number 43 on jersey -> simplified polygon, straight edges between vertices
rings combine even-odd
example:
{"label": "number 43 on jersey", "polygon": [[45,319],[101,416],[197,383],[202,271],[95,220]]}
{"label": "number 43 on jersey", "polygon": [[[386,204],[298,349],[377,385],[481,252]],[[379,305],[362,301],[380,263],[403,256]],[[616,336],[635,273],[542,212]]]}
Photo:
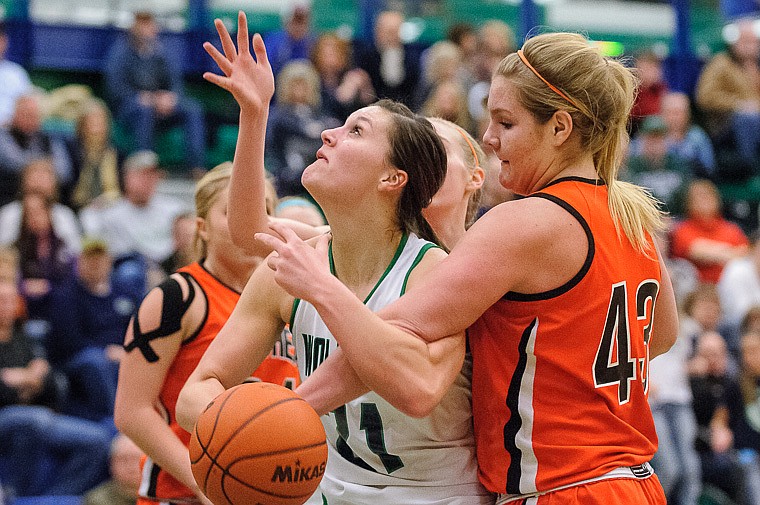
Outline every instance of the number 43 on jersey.
{"label": "number 43 on jersey", "polygon": [[[621,406],[630,400],[631,382],[639,377],[646,393],[648,389],[649,346],[656,299],[659,289],[659,282],[650,279],[640,283],[635,293],[636,307],[636,320],[643,323],[643,334],[632,334],[629,315],[628,292],[626,281],[612,285],[611,296],[603,332],[596,356],[593,369],[595,388],[618,386],[618,401]],[[645,356],[632,356],[632,339],[643,339]],[[639,328],[638,323],[634,328]]]}

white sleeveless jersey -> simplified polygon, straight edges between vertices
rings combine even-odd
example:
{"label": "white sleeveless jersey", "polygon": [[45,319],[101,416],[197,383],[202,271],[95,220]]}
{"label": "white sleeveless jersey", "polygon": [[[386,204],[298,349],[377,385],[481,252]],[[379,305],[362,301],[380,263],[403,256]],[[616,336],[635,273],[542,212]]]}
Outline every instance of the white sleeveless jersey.
{"label": "white sleeveless jersey", "polygon": [[[326,471],[318,493],[308,503],[335,505],[350,504],[480,504],[493,503],[493,499],[478,482],[472,425],[470,380],[471,376],[471,361],[468,354],[463,369],[441,402],[429,416],[421,419],[406,416],[374,392],[370,392],[322,417],[327,436],[329,455]],[[338,345],[314,307],[304,300],[295,300],[291,326],[301,376],[304,380],[322,363]],[[377,311],[400,297],[404,292],[408,276],[424,255],[434,245],[414,235],[404,235],[392,261],[364,303],[373,311]],[[366,336],[366,346],[373,345],[371,334]]]}

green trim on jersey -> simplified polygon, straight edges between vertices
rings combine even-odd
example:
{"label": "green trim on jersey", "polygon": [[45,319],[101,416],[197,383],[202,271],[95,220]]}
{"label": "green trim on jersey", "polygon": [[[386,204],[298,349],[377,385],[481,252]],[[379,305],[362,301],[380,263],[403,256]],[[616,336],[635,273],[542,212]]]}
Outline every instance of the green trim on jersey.
{"label": "green trim on jersey", "polygon": [[[405,232],[402,237],[393,257],[384,272],[378,280],[373,288],[363,301],[363,305],[367,303],[385,278],[391,271],[398,260],[405,247],[409,237],[409,234]],[[332,254],[332,244],[330,241],[328,252],[331,273],[335,275],[333,255]]]}
{"label": "green trim on jersey", "polygon": [[[390,272],[403,251],[409,237],[409,233],[404,233],[392,259],[382,275],[363,302],[366,306],[366,304],[385,278]],[[335,276],[335,268],[332,250],[332,241],[330,241],[328,248],[328,253],[329,265],[331,274]],[[289,325],[292,329],[297,309],[301,300],[296,297],[293,302]],[[432,243],[423,247],[422,252],[426,251],[431,247],[438,247]],[[417,265],[421,259],[419,256],[413,263],[411,268]],[[404,290],[406,283],[406,279],[404,282]],[[406,274],[408,278],[409,273]]]}
{"label": "green trim on jersey", "polygon": [[292,309],[291,315],[289,319],[289,328],[292,329],[297,309],[300,303],[301,299],[295,297],[292,305]]}
{"label": "green trim on jersey", "polygon": [[435,248],[442,249],[437,244],[429,243],[422,247],[419,252],[406,274],[403,282],[401,291],[400,295],[403,295],[406,291],[407,284],[409,277],[411,273],[414,269],[422,260],[424,256],[430,249]]}

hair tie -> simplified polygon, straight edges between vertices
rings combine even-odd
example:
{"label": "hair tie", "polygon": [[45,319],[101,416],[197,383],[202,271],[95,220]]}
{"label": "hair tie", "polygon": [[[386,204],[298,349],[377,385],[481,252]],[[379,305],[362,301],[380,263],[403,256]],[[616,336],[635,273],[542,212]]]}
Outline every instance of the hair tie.
{"label": "hair tie", "polygon": [[519,57],[526,66],[542,81],[553,91],[572,105],[577,109],[579,108],[568,96],[556,87],[550,83],[529,63],[521,48],[517,52]]}
{"label": "hair tie", "polygon": [[479,167],[480,165],[478,156],[474,147],[472,143],[465,132],[456,126],[454,129],[462,136],[470,148],[474,158],[475,162],[475,167]]}

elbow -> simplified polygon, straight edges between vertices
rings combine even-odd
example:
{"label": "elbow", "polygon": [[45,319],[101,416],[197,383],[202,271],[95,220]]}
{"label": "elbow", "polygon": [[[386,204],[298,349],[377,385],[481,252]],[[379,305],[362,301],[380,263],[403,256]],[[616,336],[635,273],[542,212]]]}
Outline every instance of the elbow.
{"label": "elbow", "polygon": [[254,255],[260,255],[258,250],[257,243],[249,229],[244,227],[236,226],[235,227],[231,222],[229,226],[231,241],[237,246],[244,250],[247,254]]}
{"label": "elbow", "polygon": [[175,410],[175,413],[178,424],[185,430],[191,434],[195,424],[195,420],[192,415],[190,407],[188,403],[186,388],[183,387],[178,397]]}
{"label": "elbow", "polygon": [[114,424],[118,431],[126,435],[131,438],[131,422],[131,418],[129,414],[130,410],[123,405],[117,400],[114,406]]}
{"label": "elbow", "polygon": [[440,388],[426,384],[419,384],[418,387],[407,387],[397,399],[395,402],[391,402],[395,408],[406,415],[415,418],[421,418],[428,417],[439,404],[445,394],[445,390],[441,391]]}
{"label": "elbow", "polygon": [[678,328],[676,327],[667,331],[662,331],[653,335],[653,342],[650,351],[652,359],[667,352],[673,347],[678,337]]}
{"label": "elbow", "polygon": [[434,404],[420,400],[413,402],[402,407],[397,407],[399,411],[408,416],[414,418],[424,418],[429,416],[432,412],[437,404]]}

